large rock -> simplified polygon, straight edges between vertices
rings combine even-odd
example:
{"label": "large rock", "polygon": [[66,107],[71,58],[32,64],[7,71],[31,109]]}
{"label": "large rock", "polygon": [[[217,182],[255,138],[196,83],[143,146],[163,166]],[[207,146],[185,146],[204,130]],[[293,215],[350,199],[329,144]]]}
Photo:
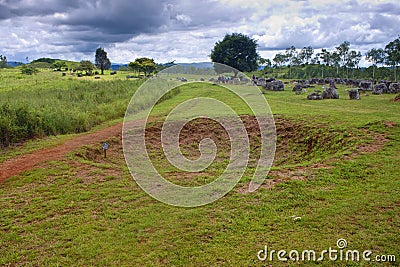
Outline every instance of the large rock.
{"label": "large rock", "polygon": [[380,80],[379,83],[380,85],[380,83],[384,83],[385,84],[388,89],[389,87],[392,82],[393,81],[384,80]]}
{"label": "large rock", "polygon": [[297,84],[293,87],[292,91],[296,93],[297,94],[301,94],[303,92],[303,88],[301,84]]}
{"label": "large rock", "polygon": [[277,91],[284,91],[284,84],[283,82],[278,80],[273,80],[275,81],[267,82],[266,82],[265,86],[263,86],[266,90]]}
{"label": "large rock", "polygon": [[400,83],[391,83],[388,89],[388,93],[394,93],[392,94],[400,93]]}
{"label": "large rock", "polygon": [[372,94],[379,95],[384,94],[382,93],[387,93],[388,91],[388,89],[385,83],[380,83],[376,85],[375,84],[374,90],[373,88]]}
{"label": "large rock", "polygon": [[332,84],[329,88],[325,89],[322,93],[322,98],[325,99],[339,99],[339,95],[335,86],[333,85],[332,87]]}
{"label": "large rock", "polygon": [[307,96],[307,99],[310,100],[321,100],[323,99],[322,95],[319,90],[317,90]]}
{"label": "large rock", "polygon": [[372,91],[373,89],[373,83],[370,81],[360,81],[359,86],[360,89],[364,91]]}
{"label": "large rock", "polygon": [[350,100],[358,100],[362,99],[360,97],[359,89],[355,89],[351,90],[348,90],[348,92]]}
{"label": "large rock", "polygon": [[255,85],[264,87],[266,86],[266,82],[265,78],[257,78],[253,80],[255,84]]}

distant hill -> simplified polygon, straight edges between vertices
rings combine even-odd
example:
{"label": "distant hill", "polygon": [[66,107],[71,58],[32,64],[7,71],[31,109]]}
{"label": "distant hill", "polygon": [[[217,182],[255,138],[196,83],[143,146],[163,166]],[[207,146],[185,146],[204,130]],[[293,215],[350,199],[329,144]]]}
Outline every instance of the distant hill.
{"label": "distant hill", "polygon": [[213,63],[211,62],[198,62],[196,63],[177,63],[175,64],[180,65],[186,67],[195,67],[200,69],[205,68],[213,68]]}
{"label": "distant hill", "polygon": [[112,63],[111,66],[111,68],[113,71],[118,70],[122,67],[128,67],[128,64],[122,64],[116,63]]}
{"label": "distant hill", "polygon": [[19,66],[24,64],[25,63],[14,61],[8,61],[7,64],[8,66],[13,67]]}
{"label": "distant hill", "polygon": [[[199,62],[195,63],[175,63],[176,65],[180,65],[184,67],[194,67],[200,69],[207,68],[211,68],[213,67],[213,63],[211,62]],[[116,63],[112,63],[111,65],[111,69],[113,70],[117,70],[121,67],[128,67],[128,64]],[[164,66],[168,65],[170,63],[165,63]]]}

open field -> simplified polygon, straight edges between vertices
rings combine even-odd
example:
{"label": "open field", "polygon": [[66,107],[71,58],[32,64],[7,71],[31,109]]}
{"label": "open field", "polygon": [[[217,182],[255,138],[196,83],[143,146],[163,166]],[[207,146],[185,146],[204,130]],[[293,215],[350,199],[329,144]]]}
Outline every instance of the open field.
{"label": "open field", "polygon": [[[72,150],[57,159],[44,162],[5,181],[0,187],[0,266],[7,266],[270,266],[375,266],[375,262],[324,261],[319,263],[310,261],[285,263],[278,260],[275,253],[273,261],[259,261],[256,253],[267,245],[270,250],[313,250],[320,252],[331,247],[336,250],[336,241],[342,238],[348,241],[347,249],[373,252],[371,259],[378,255],[395,255],[397,262],[382,264],[395,266],[399,265],[400,185],[399,173],[400,153],[400,125],[399,102],[393,102],[394,95],[365,96],[359,101],[349,101],[344,86],[339,86],[340,100],[307,101],[305,95],[294,95],[289,84],[284,92],[268,92],[261,96],[254,86],[254,93],[267,99],[275,118],[278,137],[276,155],[273,167],[260,189],[251,194],[246,189],[253,173],[259,145],[253,117],[248,108],[231,93],[221,87],[203,83],[182,84],[176,95],[160,103],[153,109],[147,131],[149,153],[154,164],[169,180],[182,185],[198,186],[211,181],[224,170],[229,149],[222,129],[210,121],[195,121],[182,132],[182,151],[189,157],[198,157],[198,141],[206,137],[217,139],[219,147],[217,160],[204,171],[196,175],[186,175],[169,164],[162,155],[159,144],[159,134],[162,121],[175,106],[192,97],[209,97],[218,99],[232,106],[244,121],[250,134],[251,150],[250,162],[243,177],[235,188],[220,200],[199,208],[181,208],[169,206],[151,198],[135,183],[126,166],[120,134],[115,135]],[[81,131],[91,129],[96,124],[105,129],[112,122],[119,123],[131,96],[142,82],[121,80],[82,81],[52,73],[41,73],[36,76],[28,77],[14,73],[11,79],[1,71],[0,104],[21,105],[42,115],[53,109],[53,114],[74,111],[71,117],[82,113],[87,121],[98,118],[96,122]],[[75,135],[61,135],[44,140],[34,140],[18,148],[10,148],[2,152],[1,161],[48,147],[53,147],[74,139]],[[106,141],[110,144],[107,159],[102,156],[101,144]]]}

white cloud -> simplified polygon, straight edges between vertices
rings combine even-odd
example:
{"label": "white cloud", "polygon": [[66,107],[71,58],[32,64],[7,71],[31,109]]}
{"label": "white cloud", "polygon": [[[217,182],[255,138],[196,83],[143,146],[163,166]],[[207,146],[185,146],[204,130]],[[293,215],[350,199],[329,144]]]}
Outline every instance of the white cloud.
{"label": "white cloud", "polygon": [[363,52],[372,47],[381,47],[398,36],[400,21],[400,5],[397,0],[350,0],[346,1],[328,0],[278,0],[274,1],[254,0],[203,0],[197,1],[175,0],[153,0],[143,1],[140,6],[121,0],[107,1],[103,0],[69,1],[45,1],[54,4],[43,5],[37,0],[23,0],[12,2],[0,0],[0,37],[2,41],[1,51],[11,60],[24,60],[27,55],[32,59],[40,57],[53,57],[77,60],[94,58],[94,50],[100,46],[105,47],[112,62],[126,63],[142,56],[152,57],[159,62],[175,60],[179,62],[208,61],[210,52],[216,41],[221,40],[226,33],[239,32],[246,34],[258,41],[260,54],[264,57],[272,58],[276,52],[292,45],[298,48],[310,45],[315,48],[333,48],[346,40],[350,41],[352,49],[359,49]]}

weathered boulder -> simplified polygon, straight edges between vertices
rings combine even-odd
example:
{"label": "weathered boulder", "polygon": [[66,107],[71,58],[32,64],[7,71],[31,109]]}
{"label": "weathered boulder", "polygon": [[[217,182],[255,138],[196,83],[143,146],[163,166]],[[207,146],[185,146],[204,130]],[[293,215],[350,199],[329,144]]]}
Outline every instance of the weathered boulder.
{"label": "weathered boulder", "polygon": [[322,98],[325,99],[339,99],[339,95],[337,91],[336,87],[335,87],[331,85],[330,87],[325,89],[322,93]]}
{"label": "weathered boulder", "polygon": [[384,94],[382,93],[387,93],[388,91],[388,89],[385,83],[380,83],[376,85],[375,85],[373,90],[372,93],[372,94],[379,95]]}
{"label": "weathered boulder", "polygon": [[394,93],[392,94],[400,93],[400,83],[391,83],[388,89],[388,93]]}
{"label": "weathered boulder", "polygon": [[323,98],[319,90],[317,90],[307,96],[307,99],[310,100],[322,100]]}
{"label": "weathered boulder", "polygon": [[360,89],[364,91],[372,91],[373,89],[373,83],[370,81],[360,81],[358,86],[359,86]]}
{"label": "weathered boulder", "polygon": [[253,80],[255,84],[255,85],[265,87],[266,85],[266,79],[264,78],[257,78]]}
{"label": "weathered boulder", "polygon": [[352,79],[345,79],[345,84],[352,87],[358,87],[361,81],[362,80]]}
{"label": "weathered boulder", "polygon": [[266,90],[277,91],[284,91],[284,84],[283,82],[278,80],[273,80],[275,81],[267,82],[266,81],[265,86],[263,86]]}
{"label": "weathered boulder", "polygon": [[384,80],[380,80],[379,83],[380,85],[380,83],[384,83],[385,84],[388,89],[389,87],[392,82],[393,81]]}
{"label": "weathered boulder", "polygon": [[350,100],[360,100],[361,98],[360,99],[359,89],[351,89],[353,90],[348,90],[348,92]]}
{"label": "weathered boulder", "polygon": [[301,84],[297,84],[293,87],[292,91],[296,93],[297,94],[301,94],[303,92],[303,88]]}

